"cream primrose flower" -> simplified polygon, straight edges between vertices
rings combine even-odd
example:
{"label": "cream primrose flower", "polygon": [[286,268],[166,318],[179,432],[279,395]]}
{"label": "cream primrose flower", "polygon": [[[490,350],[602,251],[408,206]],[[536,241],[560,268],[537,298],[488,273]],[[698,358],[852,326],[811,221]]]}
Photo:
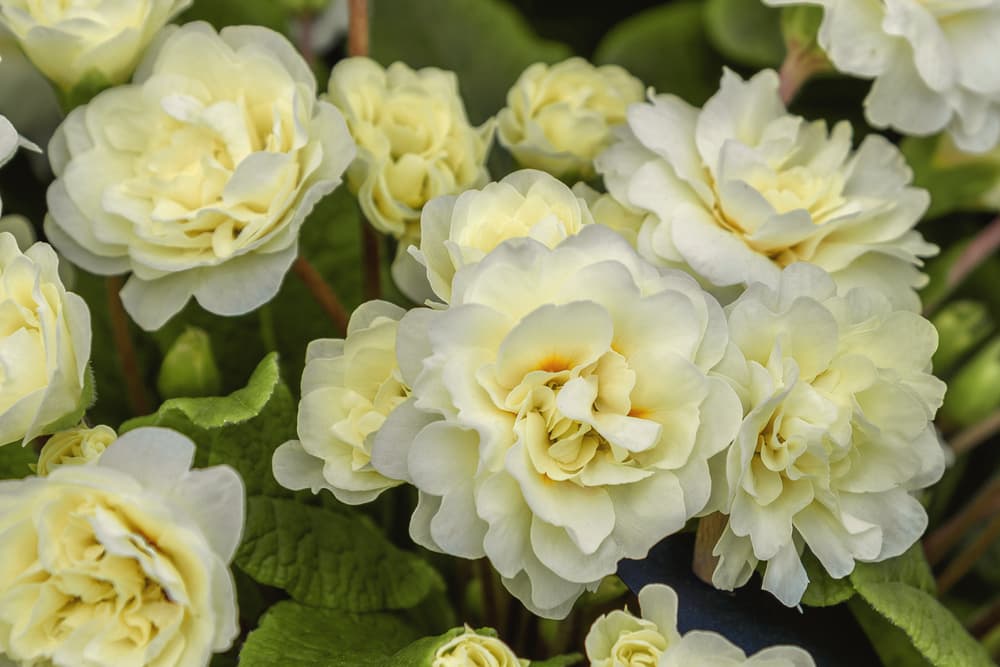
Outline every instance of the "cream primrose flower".
{"label": "cream primrose flower", "polygon": [[457,196],[442,196],[429,201],[422,211],[420,249],[411,248],[410,252],[420,264],[426,267],[426,277],[434,294],[446,304],[450,299],[452,278],[460,267],[479,261],[504,240],[523,237],[532,238],[551,248],[580,231],[584,225],[594,223],[586,203],[563,183],[546,172],[528,169],[514,172],[498,182],[490,183],[480,190],[468,190]]}
{"label": "cream primrose flower", "polygon": [[762,586],[789,607],[798,604],[809,581],[799,556],[806,546],[834,579],[852,572],[856,561],[875,562],[901,554],[919,538],[927,526],[927,514],[911,493],[940,479],[945,461],[932,421],[945,392],[945,384],[930,374],[931,357],[937,345],[937,332],[929,322],[913,312],[895,309],[880,293],[859,287],[839,297],[834,282],[820,269],[800,262],[787,268],[772,287],[756,283],[726,309],[733,346],[717,373],[730,379],[742,397],[746,415],[735,442],[726,457],[729,522],[713,552],[720,558],[712,583],[726,590],[745,584],[759,560],[767,563]]}
{"label": "cream primrose flower", "polygon": [[79,426],[57,433],[50,437],[41,450],[37,465],[29,466],[40,476],[45,476],[58,467],[66,465],[80,465],[90,463],[99,459],[109,445],[118,438],[115,430],[105,425],[99,425],[93,428]]}
{"label": "cream primrose flower", "polygon": [[45,232],[62,254],[88,271],[108,276],[133,271],[120,296],[131,317],[145,329],[158,329],[194,296],[207,311],[222,315],[238,315],[257,308],[275,295],[286,272],[297,255],[298,230],[316,202],[335,188],[355,152],[342,117],[332,105],[316,101],[315,79],[307,64],[282,35],[258,26],[225,27],[220,33],[200,21],[170,30],[141,65],[132,84],[103,91],[88,104],[73,111],[57,131],[49,150],[57,180],[49,187]]}
{"label": "cream primrose flower", "polygon": [[0,338],[0,445],[15,442],[26,444],[35,437],[59,427],[57,423],[82,410],[87,399],[85,390],[91,347],[91,327],[89,310],[83,299],[65,289],[58,272],[58,260],[52,248],[44,243],[36,243],[23,253],[18,248],[16,238],[7,231],[0,234],[0,309],[4,314],[5,327]]}
{"label": "cream primrose flower", "polygon": [[97,463],[60,467],[44,477],[0,481],[0,620],[0,653],[20,664],[49,664],[65,667],[194,667],[208,664],[212,653],[227,650],[239,633],[234,583],[228,567],[242,535],[245,490],[237,473],[226,465],[190,471],[195,445],[181,434],[161,428],[143,428],[127,433],[110,445]]}
{"label": "cream primrose flower", "polygon": [[628,127],[619,132],[619,141],[596,160],[610,193],[627,205],[653,213],[655,217],[643,225],[638,242],[640,254],[652,262],[685,262],[698,276],[719,287],[774,281],[783,267],[800,260],[815,263],[831,273],[841,290],[863,285],[880,289],[898,306],[918,311],[920,302],[913,288],[926,284],[919,257],[932,255],[938,250],[913,229],[929,205],[928,192],[909,186],[913,175],[898,149],[881,136],[869,134],[852,153],[850,124],[841,121],[828,133],[825,121],[809,122],[787,113],[778,95],[778,77],[772,70],[762,71],[746,82],[727,69],[719,90],[700,111],[673,95],[656,95],[648,103],[631,106]]}
{"label": "cream primrose flower", "polygon": [[674,589],[662,584],[652,584],[644,587],[638,594],[641,617],[637,617],[625,610],[615,610],[596,618],[585,639],[586,656],[591,667],[655,667],[665,651],[677,644],[682,639],[677,629],[677,615],[678,599]]}
{"label": "cream primrose flower", "polygon": [[574,57],[556,64],[536,63],[527,68],[507,94],[507,106],[498,113],[498,139],[522,166],[545,170],[558,177],[591,178],[594,174],[593,160],[612,140],[610,129],[625,122],[627,105],[643,100],[644,84],[617,65],[594,66],[583,58]]}
{"label": "cream primrose flower", "polygon": [[144,51],[157,33],[175,16],[192,4],[192,0],[73,0],[58,2],[39,2],[32,0],[1,0],[0,5],[0,23],[15,36],[25,53],[35,66],[66,93],[87,77],[97,77],[104,85],[116,85],[125,82],[136,67]]}
{"label": "cream primrose flower", "polygon": [[431,667],[528,667],[530,661],[518,658],[510,648],[499,638],[475,632],[472,628],[466,626],[465,632],[456,636],[442,645],[435,653]]}
{"label": "cream primrose flower", "polygon": [[642,618],[638,618],[626,611],[616,610],[600,617],[593,623],[585,640],[586,651],[591,667],[786,667],[815,667],[815,663],[806,651],[794,646],[777,646],[762,650],[748,659],[745,653],[718,633],[703,631],[692,631],[680,636],[677,627],[677,596],[673,589],[663,584],[652,584],[644,587],[638,595]]}
{"label": "cream primrose flower", "polygon": [[[654,217],[647,212],[632,208],[624,204],[609,194],[599,192],[584,182],[578,182],[572,188],[573,192],[587,203],[596,223],[609,227],[625,238],[633,248],[638,248],[638,236],[647,219]],[[677,268],[684,266],[678,262]]]}
{"label": "cream primrose flower", "polygon": [[449,309],[413,309],[401,320],[396,346],[401,374],[414,394],[391,413],[375,438],[371,463],[383,475],[415,484],[421,495],[409,527],[413,540],[433,550],[467,558],[488,557],[509,590],[537,615],[563,618],[584,589],[594,589],[622,558],[642,558],[657,541],[676,531],[705,507],[712,489],[707,459],[731,444],[741,417],[740,401],[725,381],[706,374],[723,356],[729,338],[720,305],[683,272],[662,271],[642,260],[621,236],[596,224],[588,225],[553,249],[529,237],[505,241],[478,263],[461,268],[454,277]]}
{"label": "cream primrose flower", "polygon": [[418,240],[421,209],[430,200],[440,195],[457,194],[469,188],[481,187],[489,180],[485,165],[494,129],[493,119],[476,128],[469,124],[455,73],[431,67],[415,70],[400,61],[384,68],[368,58],[352,57],[340,61],[333,67],[328,86],[328,99],[342,111],[359,149],[357,158],[348,171],[349,186],[357,195],[362,211],[375,228],[398,239],[404,247]]}
{"label": "cream primrose flower", "polygon": [[[972,2],[953,2],[949,0],[812,0],[825,9],[817,39],[837,69],[846,73],[875,81],[864,103],[866,119],[877,128],[891,127],[903,133],[924,136],[946,130],[961,149],[972,152],[983,152],[995,147],[1000,139],[1000,71],[995,65],[996,42],[1000,33],[1000,0],[979,0]],[[803,0],[763,0],[770,5],[800,4]]]}
{"label": "cream primrose flower", "polygon": [[406,311],[385,301],[370,301],[360,306],[351,316],[346,339],[322,339],[311,342],[307,348],[298,415],[298,440],[286,442],[275,451],[272,461],[274,478],[284,487],[294,490],[310,488],[315,494],[326,487],[340,501],[351,505],[370,502],[385,490],[401,483],[377,473],[371,466],[371,450],[375,435],[389,414],[409,396],[409,388],[402,380],[396,359],[396,337],[399,321]]}

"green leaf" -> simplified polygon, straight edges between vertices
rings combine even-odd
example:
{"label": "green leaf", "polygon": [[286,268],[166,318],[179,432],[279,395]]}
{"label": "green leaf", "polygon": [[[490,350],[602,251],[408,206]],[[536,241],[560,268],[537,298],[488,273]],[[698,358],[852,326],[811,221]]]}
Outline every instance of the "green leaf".
{"label": "green leaf", "polygon": [[196,0],[192,6],[178,18],[178,23],[200,20],[208,21],[217,29],[230,25],[261,25],[283,33],[287,32],[289,19],[292,12],[284,3],[273,0]]}
{"label": "green leaf", "polygon": [[594,59],[598,64],[619,64],[659,92],[676,94],[693,104],[700,105],[716,91],[722,74],[723,62],[709,44],[703,17],[703,2],[687,0],[664,5],[645,11],[626,20],[613,28],[596,48]]}
{"label": "green leaf", "polygon": [[535,62],[557,62],[572,55],[565,45],[544,40],[535,35],[526,21],[508,3],[494,0],[376,0],[371,19],[371,56],[384,65],[400,60],[415,68],[433,66],[456,71],[469,116],[473,123],[479,123],[494,115],[504,106],[507,92],[524,70]]}
{"label": "green leaf", "polygon": [[927,189],[931,196],[931,204],[924,218],[933,219],[958,210],[980,210],[984,208],[984,196],[1000,187],[1000,160],[990,154],[980,156],[962,153],[955,149],[943,134],[929,137],[908,137],[899,145],[914,173],[914,185]]}
{"label": "green leaf", "polygon": [[577,653],[553,657],[543,661],[531,661],[529,667],[571,667],[580,664],[583,660],[583,656]]}
{"label": "green leaf", "polygon": [[38,457],[37,453],[31,446],[25,447],[17,443],[0,446],[0,479],[19,479],[32,475],[30,465],[37,463]]}
{"label": "green leaf", "polygon": [[884,618],[860,597],[854,597],[846,603],[871,642],[881,660],[883,667],[931,667],[931,663],[916,649],[907,634]]}
{"label": "green leaf", "polygon": [[809,583],[801,601],[806,606],[820,607],[833,606],[841,603],[851,598],[854,594],[854,590],[848,578],[835,579],[830,576],[816,557],[807,550],[802,557]]}
{"label": "green leaf", "polygon": [[925,556],[921,543],[919,541],[898,557],[875,563],[858,563],[850,576],[851,583],[860,591],[862,587],[868,584],[893,583],[902,583],[926,593],[933,595],[936,591],[935,581],[929,564]]}
{"label": "green leaf", "polygon": [[330,667],[348,665],[359,667],[388,667],[391,654],[416,639],[418,635],[408,624],[395,615],[386,613],[356,614],[306,606],[286,600],[273,606],[263,618],[259,627],[249,635],[240,653],[240,667]]}
{"label": "green leaf", "polygon": [[305,604],[353,612],[363,612],[404,609],[417,605],[433,591],[444,587],[441,577],[430,565],[412,553],[401,551],[386,540],[368,520],[357,514],[339,512],[276,498],[253,497],[248,500],[248,516],[243,543],[236,554],[236,564],[258,582],[284,589],[296,600]]}
{"label": "green leaf", "polygon": [[784,58],[785,50],[781,27],[781,10],[767,6],[755,0],[708,0],[705,9],[705,22],[708,36],[714,46],[726,57],[744,65],[760,68],[778,66]]}
{"label": "green leaf", "polygon": [[904,583],[868,581],[855,581],[856,590],[872,609],[893,625],[903,631],[918,651],[935,667],[989,667],[994,664],[982,645],[972,638],[956,618],[933,597],[927,593]]}
{"label": "green leaf", "polygon": [[274,450],[285,441],[296,437],[296,405],[289,391],[280,378],[277,355],[271,353],[258,365],[246,387],[224,397],[180,398],[166,401],[155,414],[126,421],[120,429],[121,433],[143,426],[157,426],[170,428],[185,434],[197,444],[195,465],[201,467],[227,463],[237,469],[244,481],[248,495],[289,495],[288,491],[278,485],[271,472],[271,458]]}

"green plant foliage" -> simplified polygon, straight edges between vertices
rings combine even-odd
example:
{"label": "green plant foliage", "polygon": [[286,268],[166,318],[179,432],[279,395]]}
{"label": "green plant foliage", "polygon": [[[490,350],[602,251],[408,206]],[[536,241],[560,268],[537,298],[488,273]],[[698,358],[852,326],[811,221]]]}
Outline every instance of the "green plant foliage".
{"label": "green plant foliage", "polygon": [[207,21],[218,29],[228,25],[254,24],[268,27],[279,32],[287,32],[289,19],[293,13],[288,3],[278,2],[274,0],[195,0],[194,4],[178,18],[179,23],[197,20]]}
{"label": "green plant foliage", "polygon": [[17,442],[0,447],[0,479],[20,479],[31,475],[30,465],[37,463],[38,457],[34,449],[30,447],[23,447]]}
{"label": "green plant foliage", "polygon": [[576,653],[554,657],[543,661],[531,661],[531,667],[571,667],[583,663],[584,659],[581,654]]}
{"label": "green plant foliage", "polygon": [[848,606],[875,649],[884,667],[931,667],[931,663],[916,649],[907,634],[873,609],[869,604],[859,597],[855,597],[848,601]]}
{"label": "green plant foliage", "polygon": [[597,64],[620,64],[658,92],[675,94],[694,104],[701,104],[717,91],[722,72],[723,61],[710,46],[705,26],[702,2],[685,1],[672,3],[648,10],[624,21],[612,29],[604,38],[596,49],[594,59]]}
{"label": "green plant foliage", "polygon": [[931,595],[935,594],[936,590],[934,578],[929,564],[924,554],[921,543],[917,542],[901,555],[897,557],[876,563],[858,563],[850,576],[850,581],[859,592],[865,586],[871,584],[894,583],[901,583]]}
{"label": "green plant foliage", "polygon": [[154,415],[128,420],[119,431],[123,433],[142,426],[161,426],[184,433],[196,443],[195,466],[202,467],[224,463],[234,466],[243,478],[248,496],[263,495],[291,495],[278,485],[271,472],[271,457],[275,448],[284,442],[295,437],[295,401],[281,380],[276,354],[271,354],[258,365],[246,387],[224,397],[182,398],[167,400]]}
{"label": "green plant foliage", "polygon": [[723,55],[739,64],[761,68],[778,66],[784,58],[785,50],[781,27],[781,10],[769,7],[760,2],[743,0],[708,0],[705,6],[705,22],[707,34],[713,45]]}
{"label": "green plant foliage", "polygon": [[931,203],[925,217],[930,220],[952,212],[962,210],[979,210],[983,208],[982,198],[987,192],[1000,186],[1000,160],[989,155],[981,157],[961,153],[947,145],[948,141],[942,134],[929,137],[908,137],[899,145],[914,173],[914,185],[927,189],[931,196]]}
{"label": "green plant foliage", "polygon": [[157,387],[161,396],[166,398],[211,396],[219,394],[222,388],[221,377],[214,356],[209,335],[202,329],[190,326],[171,346],[163,360],[157,380]]}
{"label": "green plant foliage", "polygon": [[[934,596],[936,584],[919,542],[901,556],[880,563],[858,564],[850,578],[859,598],[851,601],[851,607],[887,666],[919,665],[902,640],[900,630],[915,650],[933,667],[975,667],[993,664],[983,647],[971,637],[955,617]],[[897,630],[887,631],[885,621]]]}
{"label": "green plant foliage", "polygon": [[504,2],[491,0],[376,0],[371,19],[371,56],[385,65],[400,60],[415,68],[434,66],[456,71],[470,120],[476,124],[494,115],[505,105],[506,93],[527,66],[536,62],[556,62],[567,58],[572,54],[566,45],[540,39],[516,10]]}
{"label": "green plant foliage", "polygon": [[830,576],[812,553],[807,551],[803,554],[802,559],[809,580],[809,584],[802,598],[802,604],[807,606],[820,607],[833,606],[841,603],[851,598],[854,594],[854,590],[850,582],[849,578],[835,579]]}
{"label": "green plant foliage", "polygon": [[[867,582],[855,583],[857,592],[871,608],[894,626],[902,630],[920,653],[935,667],[986,667],[994,664],[981,644],[971,637],[955,617],[933,597],[924,591],[900,582]],[[874,634],[869,630],[870,637]]]}
{"label": "green plant foliage", "polygon": [[279,498],[251,497],[248,501],[247,519],[243,543],[237,553],[236,564],[258,582],[284,589],[295,599],[305,604],[353,612],[364,612],[404,609],[417,605],[433,591],[443,588],[443,581],[432,567],[414,554],[397,549],[362,515],[309,506]]}
{"label": "green plant foliage", "polygon": [[354,614],[322,608],[308,607],[289,600],[273,606],[264,616],[258,629],[249,635],[240,653],[240,666],[245,667],[330,667],[353,664],[359,667],[381,667],[389,665],[388,659],[393,653],[416,639],[419,635],[397,615],[386,613]]}

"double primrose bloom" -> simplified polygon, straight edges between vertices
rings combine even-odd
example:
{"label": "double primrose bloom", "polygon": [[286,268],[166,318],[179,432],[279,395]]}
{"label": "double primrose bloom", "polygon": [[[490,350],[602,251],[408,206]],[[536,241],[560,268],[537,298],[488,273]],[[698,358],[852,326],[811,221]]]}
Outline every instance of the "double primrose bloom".
{"label": "double primrose bloom", "polygon": [[343,119],[332,105],[317,100],[314,75],[289,41],[272,31],[252,26],[229,27],[218,33],[202,22],[169,31],[146,56],[131,84],[107,90],[70,114],[50,143],[49,154],[57,179],[49,189],[46,234],[64,256],[91,272],[108,275],[132,272],[120,296],[131,317],[145,329],[158,329],[193,296],[205,309],[221,315],[245,314],[273,297],[298,251],[298,231],[314,204],[335,188],[356,151]]}
{"label": "double primrose bloom", "polygon": [[746,82],[727,70],[717,93],[699,110],[673,95],[658,95],[629,109],[627,126],[619,129],[619,140],[596,161],[610,193],[628,208],[649,213],[637,236],[638,249],[646,259],[663,266],[681,266],[724,294],[758,281],[773,282],[784,267],[799,261],[816,264],[831,274],[842,289],[863,286],[885,292],[896,306],[919,310],[915,289],[925,284],[927,278],[918,271],[922,258],[938,251],[913,229],[929,205],[929,193],[911,186],[912,173],[899,150],[880,135],[868,135],[856,151],[852,149],[850,124],[842,122],[829,131],[824,121],[810,122],[787,113],[779,97],[777,73],[767,69]]}

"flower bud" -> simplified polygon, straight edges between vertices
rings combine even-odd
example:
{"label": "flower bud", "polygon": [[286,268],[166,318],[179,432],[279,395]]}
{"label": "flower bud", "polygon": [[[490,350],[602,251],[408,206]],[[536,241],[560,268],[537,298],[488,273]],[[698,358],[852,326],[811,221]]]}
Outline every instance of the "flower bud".
{"label": "flower bud", "polygon": [[1000,335],[994,339],[961,368],[952,379],[941,410],[942,417],[948,421],[963,427],[977,423],[984,419],[1000,406]]}
{"label": "flower bud", "polygon": [[534,64],[525,70],[508,93],[506,106],[498,116],[498,139],[511,153],[521,166],[545,170],[559,177],[590,178],[594,173],[593,159],[612,142],[611,129],[625,122],[627,105],[643,100],[643,84],[620,66],[610,65],[596,67],[581,58],[572,58],[551,66],[541,63]]}
{"label": "flower bud", "polygon": [[197,397],[218,395],[221,390],[221,376],[212,351],[209,335],[202,329],[195,327],[188,327],[174,342],[165,356],[159,372],[157,387],[160,394],[164,399],[176,397]]}
{"label": "flower bud", "polygon": [[80,465],[96,461],[110,444],[117,439],[117,432],[103,424],[90,429],[82,425],[55,434],[47,441],[41,451],[37,465],[30,466],[38,476],[46,476],[55,468],[66,465]]}
{"label": "flower bud", "polygon": [[995,323],[987,307],[983,303],[969,300],[960,300],[948,304],[931,319],[938,332],[939,338],[938,348],[933,357],[933,367],[937,375],[942,376],[947,374],[959,360],[985,340],[995,330]]}

